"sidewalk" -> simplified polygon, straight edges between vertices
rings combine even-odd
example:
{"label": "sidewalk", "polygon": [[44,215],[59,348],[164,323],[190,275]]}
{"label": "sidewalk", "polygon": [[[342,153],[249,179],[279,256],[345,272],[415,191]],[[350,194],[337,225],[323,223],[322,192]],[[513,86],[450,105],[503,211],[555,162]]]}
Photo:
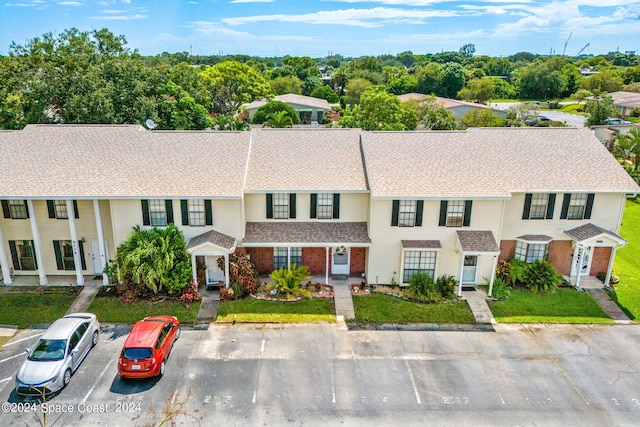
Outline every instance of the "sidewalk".
{"label": "sidewalk", "polygon": [[486,301],[487,296],[484,290],[480,289],[469,291],[462,291],[462,299],[467,301],[472,312],[475,318],[478,323],[492,324],[496,323],[492,313]]}
{"label": "sidewalk", "polygon": [[66,313],[67,314],[83,312],[87,312],[90,305],[96,296],[100,287],[102,286],[102,281],[92,280],[94,281],[86,281],[80,292],[73,303],[70,307]]}
{"label": "sidewalk", "polygon": [[634,324],[635,322],[630,319],[627,315],[615,302],[611,300],[608,294],[601,288],[597,289],[586,289],[586,290],[609,316],[613,319],[616,324]]}
{"label": "sidewalk", "polygon": [[196,317],[194,329],[199,329],[204,330],[208,329],[210,323],[214,321],[216,317],[220,299],[219,290],[207,290],[205,286],[205,290],[201,291],[202,299],[198,313]]}
{"label": "sidewalk", "polygon": [[355,318],[355,312],[351,292],[351,286],[347,283],[336,284],[334,280],[334,299],[336,314],[338,316],[342,316],[347,321]]}

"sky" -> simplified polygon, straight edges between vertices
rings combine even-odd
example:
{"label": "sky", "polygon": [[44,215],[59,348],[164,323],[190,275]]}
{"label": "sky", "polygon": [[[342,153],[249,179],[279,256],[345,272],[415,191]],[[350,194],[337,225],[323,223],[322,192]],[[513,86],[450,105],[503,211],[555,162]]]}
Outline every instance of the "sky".
{"label": "sky", "polygon": [[164,52],[185,52],[195,55],[242,54],[267,57],[284,55],[319,57],[335,54],[351,57],[367,55],[396,54],[407,51],[417,54],[457,51],[465,44],[474,43],[477,55],[506,56],[522,51],[540,54],[601,54],[613,51],[640,53],[640,0],[467,0],[227,0],[0,0],[0,54],[7,55],[12,41],[20,45],[46,33],[58,33],[70,27],[85,31],[107,28],[115,34],[125,36],[128,47],[145,55],[155,55]]}

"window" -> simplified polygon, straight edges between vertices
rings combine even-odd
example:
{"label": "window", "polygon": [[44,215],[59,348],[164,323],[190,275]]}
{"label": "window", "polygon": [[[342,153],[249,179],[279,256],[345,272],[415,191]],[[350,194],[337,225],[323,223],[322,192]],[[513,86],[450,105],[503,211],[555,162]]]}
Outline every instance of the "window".
{"label": "window", "polygon": [[205,205],[204,200],[188,200],[188,204],[189,226],[205,226]]}
{"label": "window", "polygon": [[[274,250],[274,269],[288,268],[288,251],[286,247],[275,247]],[[296,264],[296,266],[302,265],[302,247],[290,247],[290,258],[291,264]]]}
{"label": "window", "polygon": [[549,251],[549,245],[546,243],[531,243],[523,241],[517,241],[516,249],[515,254],[515,258],[519,259],[528,263],[532,263],[536,261],[547,260]]}
{"label": "window", "polygon": [[18,219],[27,219],[28,217],[27,203],[23,200],[7,200],[8,216],[5,211],[5,218]]}
{"label": "window", "polygon": [[286,193],[273,193],[273,219],[289,219],[289,195]]}
{"label": "window", "polygon": [[436,251],[405,251],[404,260],[403,283],[408,283],[411,277],[418,272],[424,272],[433,278],[435,274]]}
{"label": "window", "polygon": [[317,219],[332,219],[333,215],[333,194],[329,193],[319,193],[317,196]]}
{"label": "window", "polygon": [[166,210],[165,201],[160,199],[152,199],[148,201],[149,205],[149,210],[150,226],[167,226],[167,215]]}
{"label": "window", "polygon": [[[70,271],[75,270],[74,249],[71,240],[57,240],[53,241],[54,251],[56,256],[57,270]],[[86,269],[86,268],[83,250],[83,245],[80,240],[78,243],[78,249],[80,254],[82,269]]]}
{"label": "window", "polygon": [[583,193],[577,194],[572,194],[569,204],[567,215],[567,219],[576,219],[580,220],[584,218],[584,215],[587,202],[587,194]]}
{"label": "window", "polygon": [[415,225],[416,207],[416,200],[399,200],[399,209],[398,224],[399,226],[412,227]]}
{"label": "window", "polygon": [[66,201],[64,200],[55,200],[54,203],[55,217],[59,219],[68,219],[68,215]]}
{"label": "window", "polygon": [[461,200],[454,201],[448,201],[447,207],[446,226],[449,227],[459,227],[463,226],[465,209],[465,202]]}
{"label": "window", "polygon": [[11,252],[14,270],[37,270],[37,265],[35,255],[33,240],[17,240],[15,241],[9,241],[10,251]]}
{"label": "window", "polygon": [[532,194],[530,210],[529,215],[529,219],[543,219],[546,217],[548,197],[548,194],[542,193],[538,193],[536,194]]}

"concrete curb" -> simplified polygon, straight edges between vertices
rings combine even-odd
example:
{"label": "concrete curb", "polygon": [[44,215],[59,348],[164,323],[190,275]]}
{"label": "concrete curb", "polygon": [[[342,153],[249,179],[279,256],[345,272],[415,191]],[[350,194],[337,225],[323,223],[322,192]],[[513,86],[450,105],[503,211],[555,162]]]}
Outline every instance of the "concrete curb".
{"label": "concrete curb", "polygon": [[347,323],[348,330],[359,331],[359,330],[366,331],[423,331],[428,332],[439,331],[476,332],[495,332],[495,329],[492,324],[435,324],[431,323],[419,324],[397,324],[393,323],[377,324],[367,324],[367,325],[352,323]]}

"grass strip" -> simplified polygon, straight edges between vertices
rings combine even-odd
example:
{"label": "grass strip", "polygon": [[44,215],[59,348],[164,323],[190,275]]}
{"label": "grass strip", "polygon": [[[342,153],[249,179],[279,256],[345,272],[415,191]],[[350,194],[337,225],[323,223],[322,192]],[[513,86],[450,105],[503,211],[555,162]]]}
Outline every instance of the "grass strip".
{"label": "grass strip", "polygon": [[250,298],[233,301],[222,301],[219,306],[216,322],[260,323],[289,323],[332,322],[336,321],[334,302],[332,299],[317,298],[313,299],[305,299],[294,302],[288,302],[268,301]]}
{"label": "grass strip", "polygon": [[367,296],[354,296],[353,299],[357,323],[365,324],[378,323],[430,323],[443,324],[448,323],[471,324],[477,323],[466,301],[436,304],[422,304],[382,294],[372,294]]}
{"label": "grass strip", "polygon": [[188,310],[183,302],[175,301],[158,301],[154,302],[143,300],[132,303],[122,303],[120,299],[116,297],[96,297],[88,308],[88,311],[97,315],[100,322],[109,323],[116,323],[133,324],[147,316],[164,315],[169,315],[176,316],[182,324],[193,324],[197,315],[200,306],[200,302],[194,302]]}

